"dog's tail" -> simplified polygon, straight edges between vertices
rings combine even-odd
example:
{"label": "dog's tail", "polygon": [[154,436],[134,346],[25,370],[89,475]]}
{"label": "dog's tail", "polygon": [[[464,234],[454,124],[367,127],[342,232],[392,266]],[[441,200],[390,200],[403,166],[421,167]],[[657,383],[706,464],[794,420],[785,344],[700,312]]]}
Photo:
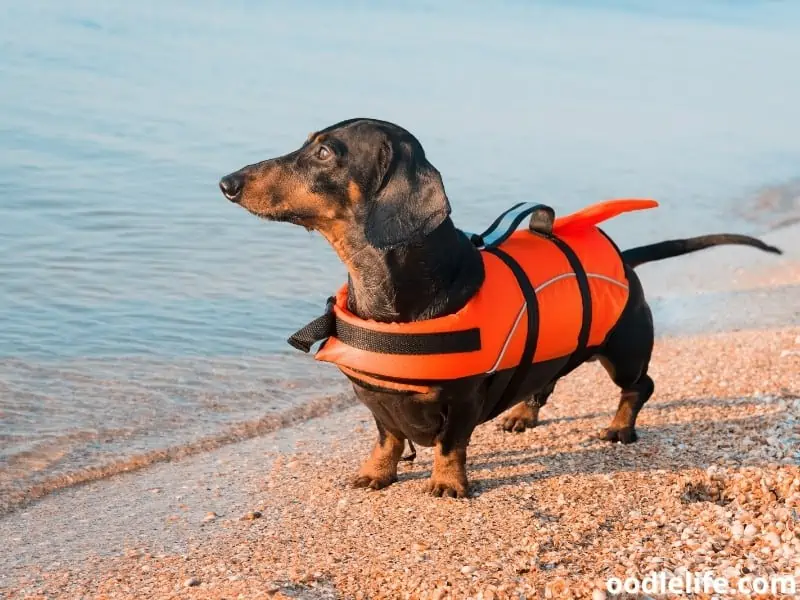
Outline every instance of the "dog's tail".
{"label": "dog's tail", "polygon": [[683,239],[669,240],[649,245],[629,249],[622,252],[623,261],[632,268],[650,262],[657,261],[682,255],[711,247],[730,244],[751,246],[775,254],[782,254],[782,249],[769,245],[758,239],[749,236],[737,234],[713,234]]}

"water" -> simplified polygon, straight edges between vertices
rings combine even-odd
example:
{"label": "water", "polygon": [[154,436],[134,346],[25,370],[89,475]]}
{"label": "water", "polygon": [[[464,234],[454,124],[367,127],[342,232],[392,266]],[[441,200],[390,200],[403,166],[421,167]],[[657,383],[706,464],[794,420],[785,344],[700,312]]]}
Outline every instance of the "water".
{"label": "water", "polygon": [[344,270],[322,239],[298,228],[262,222],[226,202],[215,187],[219,176],[248,163],[296,148],[311,131],[351,116],[370,116],[395,121],[415,133],[442,174],[460,226],[475,231],[510,204],[524,199],[552,203],[562,213],[611,196],[651,196],[663,202],[658,214],[625,215],[606,228],[624,246],[725,228],[758,233],[758,226],[737,216],[762,186],[795,179],[800,158],[800,80],[793,75],[800,60],[800,6],[789,2],[669,2],[571,2],[433,3],[288,3],[194,1],[118,3],[83,0],[65,3],[34,1],[0,6],[0,482],[0,495],[145,452],[183,444],[346,389],[334,371],[293,354],[285,336],[319,312],[325,297],[343,281]]}

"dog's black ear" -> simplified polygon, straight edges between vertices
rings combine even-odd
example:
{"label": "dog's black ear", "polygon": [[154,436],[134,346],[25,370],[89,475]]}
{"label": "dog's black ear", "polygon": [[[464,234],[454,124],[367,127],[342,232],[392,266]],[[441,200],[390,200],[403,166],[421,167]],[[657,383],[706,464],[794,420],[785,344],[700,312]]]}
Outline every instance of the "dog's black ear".
{"label": "dog's black ear", "polygon": [[369,203],[365,226],[366,240],[376,248],[387,249],[422,238],[437,228],[450,214],[450,205],[446,195],[440,174],[426,159],[421,146],[403,141],[399,142],[389,139],[383,143],[378,155],[375,193]]}

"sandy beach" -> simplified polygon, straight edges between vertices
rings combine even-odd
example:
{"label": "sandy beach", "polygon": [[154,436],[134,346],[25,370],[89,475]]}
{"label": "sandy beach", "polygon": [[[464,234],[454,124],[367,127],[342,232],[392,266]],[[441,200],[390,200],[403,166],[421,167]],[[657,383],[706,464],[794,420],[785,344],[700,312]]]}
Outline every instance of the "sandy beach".
{"label": "sandy beach", "polygon": [[0,521],[0,535],[6,544],[2,587],[7,598],[468,598],[601,597],[606,578],[666,570],[712,571],[733,581],[744,574],[790,574],[800,578],[800,471],[797,454],[800,431],[800,327],[662,339],[656,346],[652,370],[658,391],[639,418],[640,442],[629,446],[607,445],[593,436],[611,417],[617,394],[598,365],[586,365],[559,385],[537,428],[521,434],[503,433],[495,422],[479,427],[470,446],[469,469],[474,497],[468,500],[433,499],[422,490],[431,466],[430,450],[423,449],[414,464],[401,467],[400,482],[378,493],[349,488],[348,481],[373,440],[371,417],[362,406],[216,451],[64,491]]}

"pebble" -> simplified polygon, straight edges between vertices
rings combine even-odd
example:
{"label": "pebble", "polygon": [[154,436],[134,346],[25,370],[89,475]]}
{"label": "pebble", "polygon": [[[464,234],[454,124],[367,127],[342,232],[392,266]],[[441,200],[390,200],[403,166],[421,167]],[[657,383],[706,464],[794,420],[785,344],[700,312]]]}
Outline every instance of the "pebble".
{"label": "pebble", "polygon": [[204,524],[205,523],[210,522],[215,520],[218,516],[215,512],[207,512],[203,519]]}
{"label": "pebble", "polygon": [[418,542],[414,542],[412,545],[412,549],[416,552],[422,552],[428,549],[428,545],[423,543]]}
{"label": "pebble", "polygon": [[755,536],[758,532],[758,529],[752,524],[748,524],[744,529],[743,533],[745,538],[751,538]]}
{"label": "pebble", "polygon": [[592,592],[592,600],[606,600],[607,596],[606,592],[602,590],[596,589]]}
{"label": "pebble", "polygon": [[241,520],[246,521],[250,521],[258,519],[262,517],[262,513],[259,511],[250,511],[241,517]]}
{"label": "pebble", "polygon": [[473,573],[477,570],[476,569],[475,567],[468,565],[464,565],[460,570],[462,574],[468,575]]}
{"label": "pebble", "polygon": [[739,522],[734,522],[731,528],[731,534],[734,539],[740,539],[744,534],[745,529],[743,525]]}
{"label": "pebble", "polygon": [[781,538],[777,533],[771,532],[764,537],[765,541],[773,547],[777,548],[781,546]]}
{"label": "pebble", "polygon": [[722,571],[723,576],[730,581],[739,576],[739,569],[733,566],[729,566]]}
{"label": "pebble", "polygon": [[191,577],[184,581],[184,587],[193,587],[197,586],[201,583],[199,579],[195,577]]}

